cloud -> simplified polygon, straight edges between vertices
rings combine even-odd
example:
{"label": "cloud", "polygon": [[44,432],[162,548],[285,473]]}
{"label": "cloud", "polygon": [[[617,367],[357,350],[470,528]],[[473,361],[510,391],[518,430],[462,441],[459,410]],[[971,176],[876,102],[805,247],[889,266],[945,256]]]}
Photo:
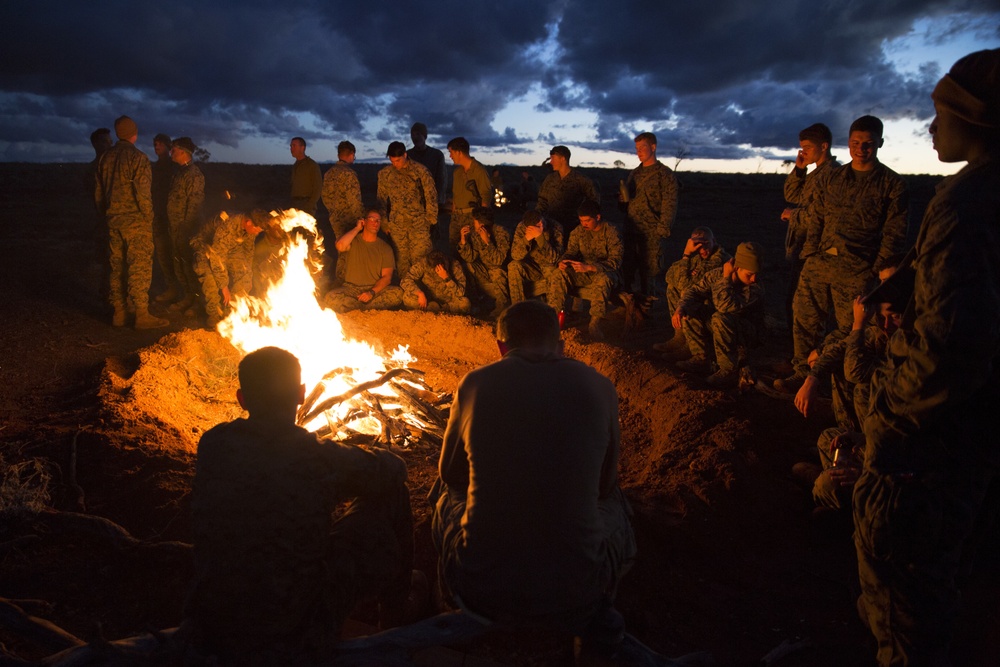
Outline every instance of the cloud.
{"label": "cloud", "polygon": [[6,35],[0,46],[0,159],[90,159],[87,135],[125,112],[137,119],[144,139],[159,131],[192,136],[196,142],[237,148],[249,138],[271,140],[282,146],[294,133],[314,139],[380,142],[407,138],[410,123],[421,119],[439,141],[462,134],[474,145],[517,154],[539,134],[538,128],[496,127],[498,113],[512,101],[541,90],[537,111],[552,119],[551,141],[558,141],[563,111],[595,113],[591,147],[631,151],[634,132],[652,128],[669,141],[688,145],[694,157],[740,157],[756,148],[793,144],[798,129],[821,119],[842,134],[853,117],[869,111],[887,118],[929,116],[928,90],[940,73],[930,65],[900,73],[891,60],[893,39],[908,35],[918,18],[934,18],[935,30],[912,36],[924,41],[973,32],[998,42],[1000,17],[989,0],[921,0],[878,3],[820,3],[786,0],[765,4],[728,0],[712,3],[654,3],[647,0],[624,0],[611,4],[596,0],[511,0],[501,3],[389,0],[376,3],[301,1],[290,7],[261,1],[180,0],[160,4],[59,0],[43,3],[17,2],[6,18]]}

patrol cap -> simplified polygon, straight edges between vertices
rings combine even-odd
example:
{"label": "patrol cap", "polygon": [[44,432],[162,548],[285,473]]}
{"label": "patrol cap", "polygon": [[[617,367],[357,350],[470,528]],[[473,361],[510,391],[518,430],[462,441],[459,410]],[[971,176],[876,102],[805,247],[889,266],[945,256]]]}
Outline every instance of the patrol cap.
{"label": "patrol cap", "polygon": [[570,159],[571,155],[570,149],[563,145],[557,145],[550,150],[550,156],[559,155],[563,157],[568,160]]}
{"label": "patrol cap", "polygon": [[116,135],[119,139],[127,140],[134,136],[136,136],[138,132],[136,123],[129,117],[124,115],[115,120],[114,126]]}
{"label": "patrol cap", "polygon": [[190,137],[180,137],[173,142],[173,147],[179,148],[193,155],[196,149],[196,147]]}
{"label": "patrol cap", "polygon": [[710,228],[702,226],[694,228],[689,239],[697,243],[701,243],[714,244],[715,242],[714,234]]}

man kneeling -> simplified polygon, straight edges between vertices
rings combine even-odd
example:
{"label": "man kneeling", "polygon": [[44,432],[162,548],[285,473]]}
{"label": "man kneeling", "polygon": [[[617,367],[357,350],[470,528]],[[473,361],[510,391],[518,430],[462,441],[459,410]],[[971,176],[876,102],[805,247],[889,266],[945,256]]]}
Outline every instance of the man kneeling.
{"label": "man kneeling", "polygon": [[[368,450],[321,440],[295,423],[296,411],[304,396],[299,363],[294,354],[269,346],[248,354],[240,364],[238,400],[250,417],[218,425],[204,434],[199,442],[192,496],[192,528],[197,571],[194,588],[187,602],[185,625],[192,629],[194,645],[204,653],[217,656],[223,664],[268,665],[320,660],[331,655],[342,625],[362,595],[378,595],[381,626],[399,624],[410,588],[413,553],[412,521],[404,461],[384,450]],[[335,521],[331,515],[341,501],[350,501]]]}
{"label": "man kneeling", "polygon": [[503,625],[552,627],[587,636],[608,617],[619,580],[628,571],[637,550],[629,519],[630,509],[616,481],[620,439],[617,392],[610,381],[594,369],[563,356],[556,311],[537,301],[523,301],[507,308],[498,319],[497,338],[503,359],[467,374],[458,387],[445,434],[439,466],[440,480],[431,496],[436,507],[431,531],[439,556],[439,580],[445,600]]}

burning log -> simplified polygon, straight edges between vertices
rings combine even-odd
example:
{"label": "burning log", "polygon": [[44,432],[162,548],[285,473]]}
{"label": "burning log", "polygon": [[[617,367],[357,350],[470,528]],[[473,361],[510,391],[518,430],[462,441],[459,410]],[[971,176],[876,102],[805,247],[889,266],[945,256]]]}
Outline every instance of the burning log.
{"label": "burning log", "polygon": [[[314,407],[305,403],[300,408],[296,420],[299,425],[306,424],[333,407],[355,396],[360,393],[380,386],[397,376],[415,371],[404,368],[396,368],[390,370],[373,380],[359,384],[337,396],[332,397],[323,401]],[[309,396],[317,394],[315,390]],[[314,402],[318,396],[314,396]]]}

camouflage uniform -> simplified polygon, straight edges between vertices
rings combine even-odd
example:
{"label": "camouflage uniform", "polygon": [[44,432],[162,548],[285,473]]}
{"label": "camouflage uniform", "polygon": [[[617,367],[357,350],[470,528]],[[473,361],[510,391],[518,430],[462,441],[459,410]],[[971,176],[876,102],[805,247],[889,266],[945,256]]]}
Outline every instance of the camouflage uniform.
{"label": "camouflage uniform", "polygon": [[[364,215],[360,184],[356,173],[349,163],[339,159],[323,176],[322,199],[329,214],[329,219],[335,238],[338,239],[353,227]],[[344,253],[338,253],[335,272],[337,280],[342,281],[345,268],[345,260]]]}
{"label": "camouflage uniform", "polygon": [[436,190],[430,172],[421,164],[409,161],[404,169],[398,169],[391,165],[385,167],[378,172],[377,196],[383,207],[388,210],[388,220],[383,222],[382,230],[388,234],[396,255],[397,274],[404,277],[411,266],[431,250],[430,227],[436,223],[438,210]]}
{"label": "camouflage uniform", "polygon": [[579,223],[577,211],[581,203],[588,200],[600,203],[600,196],[592,180],[581,174],[571,167],[569,173],[564,177],[554,171],[544,178],[539,191],[535,210],[559,222],[568,235]]}
{"label": "camouflage uniform", "polygon": [[463,271],[456,264],[452,266],[449,279],[445,280],[440,277],[433,266],[424,258],[412,265],[400,284],[403,291],[403,301],[406,309],[419,310],[418,292],[423,292],[429,304],[436,301],[447,312],[463,314],[470,312],[472,302],[465,296],[466,279]]}
{"label": "camouflage uniform", "polygon": [[508,275],[509,293],[512,304],[526,299],[526,284],[530,282],[530,296],[539,296],[547,292],[547,286],[554,272],[558,271],[557,263],[564,250],[564,238],[562,226],[557,222],[545,220],[543,234],[528,242],[525,236],[526,225],[522,222],[516,227],[511,248],[511,260],[508,265]]}
{"label": "camouflage uniform", "polygon": [[317,206],[323,187],[323,181],[319,165],[310,157],[306,156],[300,160],[296,160],[292,167],[291,182],[291,207],[305,212],[315,217]]}
{"label": "camouflage uniform", "polygon": [[198,293],[199,281],[194,269],[190,241],[201,226],[201,211],[204,200],[204,176],[194,161],[179,167],[172,180],[167,206],[170,233],[173,245],[175,273],[188,298]]}
{"label": "camouflage uniform", "polygon": [[567,249],[561,258],[577,260],[598,267],[595,272],[578,273],[570,269],[553,271],[547,287],[547,303],[558,312],[563,310],[566,297],[570,289],[578,289],[580,298],[590,300],[589,314],[594,322],[606,314],[606,302],[619,282],[619,272],[622,260],[623,248],[618,230],[609,222],[602,222],[600,229],[590,230],[578,227],[570,233]]}
{"label": "camouflage uniform", "polygon": [[[348,312],[355,310],[381,310],[398,308],[402,302],[402,291],[399,287],[388,284],[377,293],[372,289],[381,278],[385,268],[394,268],[392,251],[388,244],[379,237],[370,242],[365,241],[360,232],[352,240],[349,250],[343,254],[345,258],[345,281],[343,285],[328,291],[324,298],[325,306],[339,313]],[[367,302],[361,302],[357,297],[365,292],[373,292],[373,297]]]}
{"label": "camouflage uniform", "polygon": [[627,265],[624,271],[625,289],[630,290],[634,273],[638,271],[643,293],[651,296],[656,288],[657,277],[662,269],[662,243],[669,237],[676,215],[678,200],[678,190],[676,178],[672,170],[657,160],[653,165],[647,167],[641,165],[630,172],[626,185],[629,195],[625,233],[627,246],[626,260]]}
{"label": "camouflage uniform", "polygon": [[860,604],[878,644],[879,665],[945,664],[959,601],[955,580],[963,553],[988,487],[1000,468],[1000,450],[996,445],[996,410],[1000,402],[1000,206],[1000,162],[994,154],[969,162],[960,172],[941,183],[924,216],[915,246],[913,295],[904,312],[900,329],[888,340],[887,360],[872,377],[870,406],[864,424],[866,443],[863,472],[854,489],[855,536],[862,593]]}
{"label": "camouflage uniform", "polygon": [[905,182],[897,173],[878,162],[870,172],[855,172],[849,163],[831,172],[825,188],[819,188],[808,216],[817,216],[810,224],[805,249],[816,248],[817,253],[806,259],[793,301],[793,364],[796,374],[804,376],[808,373],[807,357],[826,334],[829,316],[834,313],[838,329],[850,331],[853,320],[852,304],[855,297],[863,293],[866,283],[885,260],[902,250],[905,240],[907,224],[908,196]]}
{"label": "camouflage uniform", "polygon": [[167,211],[167,204],[171,183],[178,165],[167,155],[157,159],[152,165],[152,185],[151,189],[153,205],[153,231],[155,254],[157,262],[162,272],[168,289],[172,289],[176,292],[180,290],[180,284],[175,274],[174,255]]}
{"label": "camouflage uniform", "polygon": [[458,245],[459,254],[466,268],[477,286],[494,301],[497,308],[505,306],[510,302],[507,271],[505,264],[508,258],[511,243],[509,232],[500,225],[492,225],[490,242],[485,243],[474,228],[469,232],[464,245]]}
{"label": "camouflage uniform", "polygon": [[228,287],[233,298],[246,296],[252,288],[252,272],[255,237],[249,235],[242,226],[248,217],[241,213],[228,214],[221,212],[203,226],[190,242],[194,260],[194,269],[200,280],[205,303],[205,309],[210,323],[224,316],[225,308],[220,297],[222,289]]}
{"label": "camouflage uniform", "polygon": [[700,281],[690,286],[683,292],[679,306],[686,313],[699,312],[698,306],[705,304],[708,308],[702,310],[703,314],[690,316],[683,320],[683,328],[688,346],[693,358],[715,359],[720,371],[727,373],[735,371],[737,367],[739,346],[754,347],[763,340],[764,290],[760,284],[743,285],[724,275],[724,267],[707,272]]}
{"label": "camouflage uniform", "polygon": [[709,271],[719,268],[732,258],[721,246],[717,246],[707,258],[703,258],[697,250],[690,255],[686,255],[672,264],[667,271],[665,277],[668,312],[672,314],[676,309],[679,303],[681,295],[687,287],[697,282]]}
{"label": "camouflage uniform", "polygon": [[807,173],[806,169],[793,168],[784,181],[784,197],[786,202],[795,206],[790,212],[785,241],[786,259],[791,265],[791,273],[786,301],[786,314],[789,330],[793,327],[793,314],[792,305],[801,272],[806,258],[817,251],[816,247],[806,248],[807,238],[819,239],[818,229],[810,234],[809,227],[817,222],[816,217],[808,215],[810,206],[817,197],[818,190],[826,187],[826,183],[834,170],[840,166],[839,162],[832,158],[828,158],[811,172]]}
{"label": "camouflage uniform", "polygon": [[488,171],[475,158],[471,158],[471,164],[468,170],[457,165],[453,171],[452,192],[453,205],[449,230],[449,246],[453,252],[457,252],[460,239],[460,231],[463,226],[475,227],[471,213],[474,208],[480,206],[493,207],[493,191]]}
{"label": "camouflage uniform", "polygon": [[[341,625],[362,595],[374,594],[396,606],[408,595],[413,552],[411,511],[404,463],[386,450],[368,450],[321,440],[298,426],[250,418],[221,424],[204,433],[198,446],[191,510],[196,578],[185,608],[196,646],[205,653],[217,655],[226,664],[291,664],[328,659],[339,638]],[[335,522],[331,516],[339,503],[350,502]]]}
{"label": "camouflage uniform", "polygon": [[109,230],[110,278],[109,300],[116,310],[124,310],[126,303],[126,291],[138,313],[148,310],[148,293],[151,281],[153,254],[152,224],[153,214],[151,191],[151,166],[147,156],[127,140],[119,140],[113,147],[105,152],[100,159],[95,187],[95,201],[98,211],[105,216]]}

